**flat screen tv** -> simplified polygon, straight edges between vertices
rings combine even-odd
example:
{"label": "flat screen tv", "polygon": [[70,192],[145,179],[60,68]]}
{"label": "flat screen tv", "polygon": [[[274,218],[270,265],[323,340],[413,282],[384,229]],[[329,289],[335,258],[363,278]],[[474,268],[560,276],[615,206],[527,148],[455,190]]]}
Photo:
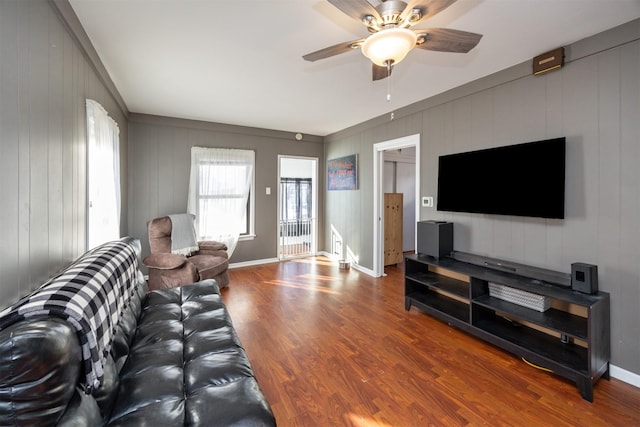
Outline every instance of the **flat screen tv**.
{"label": "flat screen tv", "polygon": [[441,156],[439,158],[437,207],[438,211],[447,211],[564,219],[565,179],[565,137]]}

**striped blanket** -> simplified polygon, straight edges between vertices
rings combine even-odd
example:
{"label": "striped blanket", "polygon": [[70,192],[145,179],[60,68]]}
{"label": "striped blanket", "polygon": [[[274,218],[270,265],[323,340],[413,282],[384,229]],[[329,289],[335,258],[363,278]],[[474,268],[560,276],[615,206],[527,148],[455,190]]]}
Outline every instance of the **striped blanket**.
{"label": "striped blanket", "polygon": [[69,322],[76,330],[80,341],[85,372],[85,393],[90,394],[103,383],[103,362],[110,349],[113,335],[123,310],[128,304],[139,280],[137,242],[134,238],[126,237],[119,240],[106,243],[83,255],[61,273],[44,284],[31,294],[24,297],[0,313],[0,330],[21,320],[45,316],[53,316]]}

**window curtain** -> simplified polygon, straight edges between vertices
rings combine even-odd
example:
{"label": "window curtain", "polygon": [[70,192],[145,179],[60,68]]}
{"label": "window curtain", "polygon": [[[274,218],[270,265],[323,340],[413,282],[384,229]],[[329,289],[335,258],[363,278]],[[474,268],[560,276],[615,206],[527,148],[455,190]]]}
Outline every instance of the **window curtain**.
{"label": "window curtain", "polygon": [[233,253],[241,233],[247,232],[247,203],[253,179],[253,172],[255,153],[250,150],[192,147],[191,154],[191,168],[187,210],[196,216],[196,231],[198,240],[215,240],[227,244],[229,256]]}
{"label": "window curtain", "polygon": [[120,213],[121,205],[119,147],[119,129],[117,124],[99,103],[87,98],[86,103],[88,173],[88,217],[87,238],[88,250],[106,242],[120,238]]}

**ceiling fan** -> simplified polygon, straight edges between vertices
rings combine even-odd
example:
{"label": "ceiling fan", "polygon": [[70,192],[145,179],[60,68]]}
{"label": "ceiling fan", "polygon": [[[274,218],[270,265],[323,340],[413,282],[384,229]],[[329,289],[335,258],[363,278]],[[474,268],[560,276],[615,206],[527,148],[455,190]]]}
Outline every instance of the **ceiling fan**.
{"label": "ceiling fan", "polygon": [[347,15],[363,23],[371,34],[365,38],[341,43],[304,55],[303,60],[315,61],[357,49],[361,49],[362,53],[373,62],[372,76],[374,81],[389,77],[393,66],[399,62],[415,47],[426,50],[442,52],[467,53],[476,46],[482,37],[480,34],[444,28],[430,29],[409,29],[415,25],[435,15],[453,4],[457,0],[411,0],[407,2],[398,0],[383,0],[378,6],[374,6],[366,0],[327,0],[334,6]]}

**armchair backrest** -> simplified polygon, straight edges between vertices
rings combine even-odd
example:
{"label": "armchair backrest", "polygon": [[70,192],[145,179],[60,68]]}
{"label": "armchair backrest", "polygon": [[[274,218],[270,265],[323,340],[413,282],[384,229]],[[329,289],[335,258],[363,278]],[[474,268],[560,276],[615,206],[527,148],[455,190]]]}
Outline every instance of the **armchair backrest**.
{"label": "armchair backrest", "polygon": [[151,253],[171,253],[171,239],[172,223],[168,215],[163,217],[157,218],[151,220],[147,222],[150,248]]}

